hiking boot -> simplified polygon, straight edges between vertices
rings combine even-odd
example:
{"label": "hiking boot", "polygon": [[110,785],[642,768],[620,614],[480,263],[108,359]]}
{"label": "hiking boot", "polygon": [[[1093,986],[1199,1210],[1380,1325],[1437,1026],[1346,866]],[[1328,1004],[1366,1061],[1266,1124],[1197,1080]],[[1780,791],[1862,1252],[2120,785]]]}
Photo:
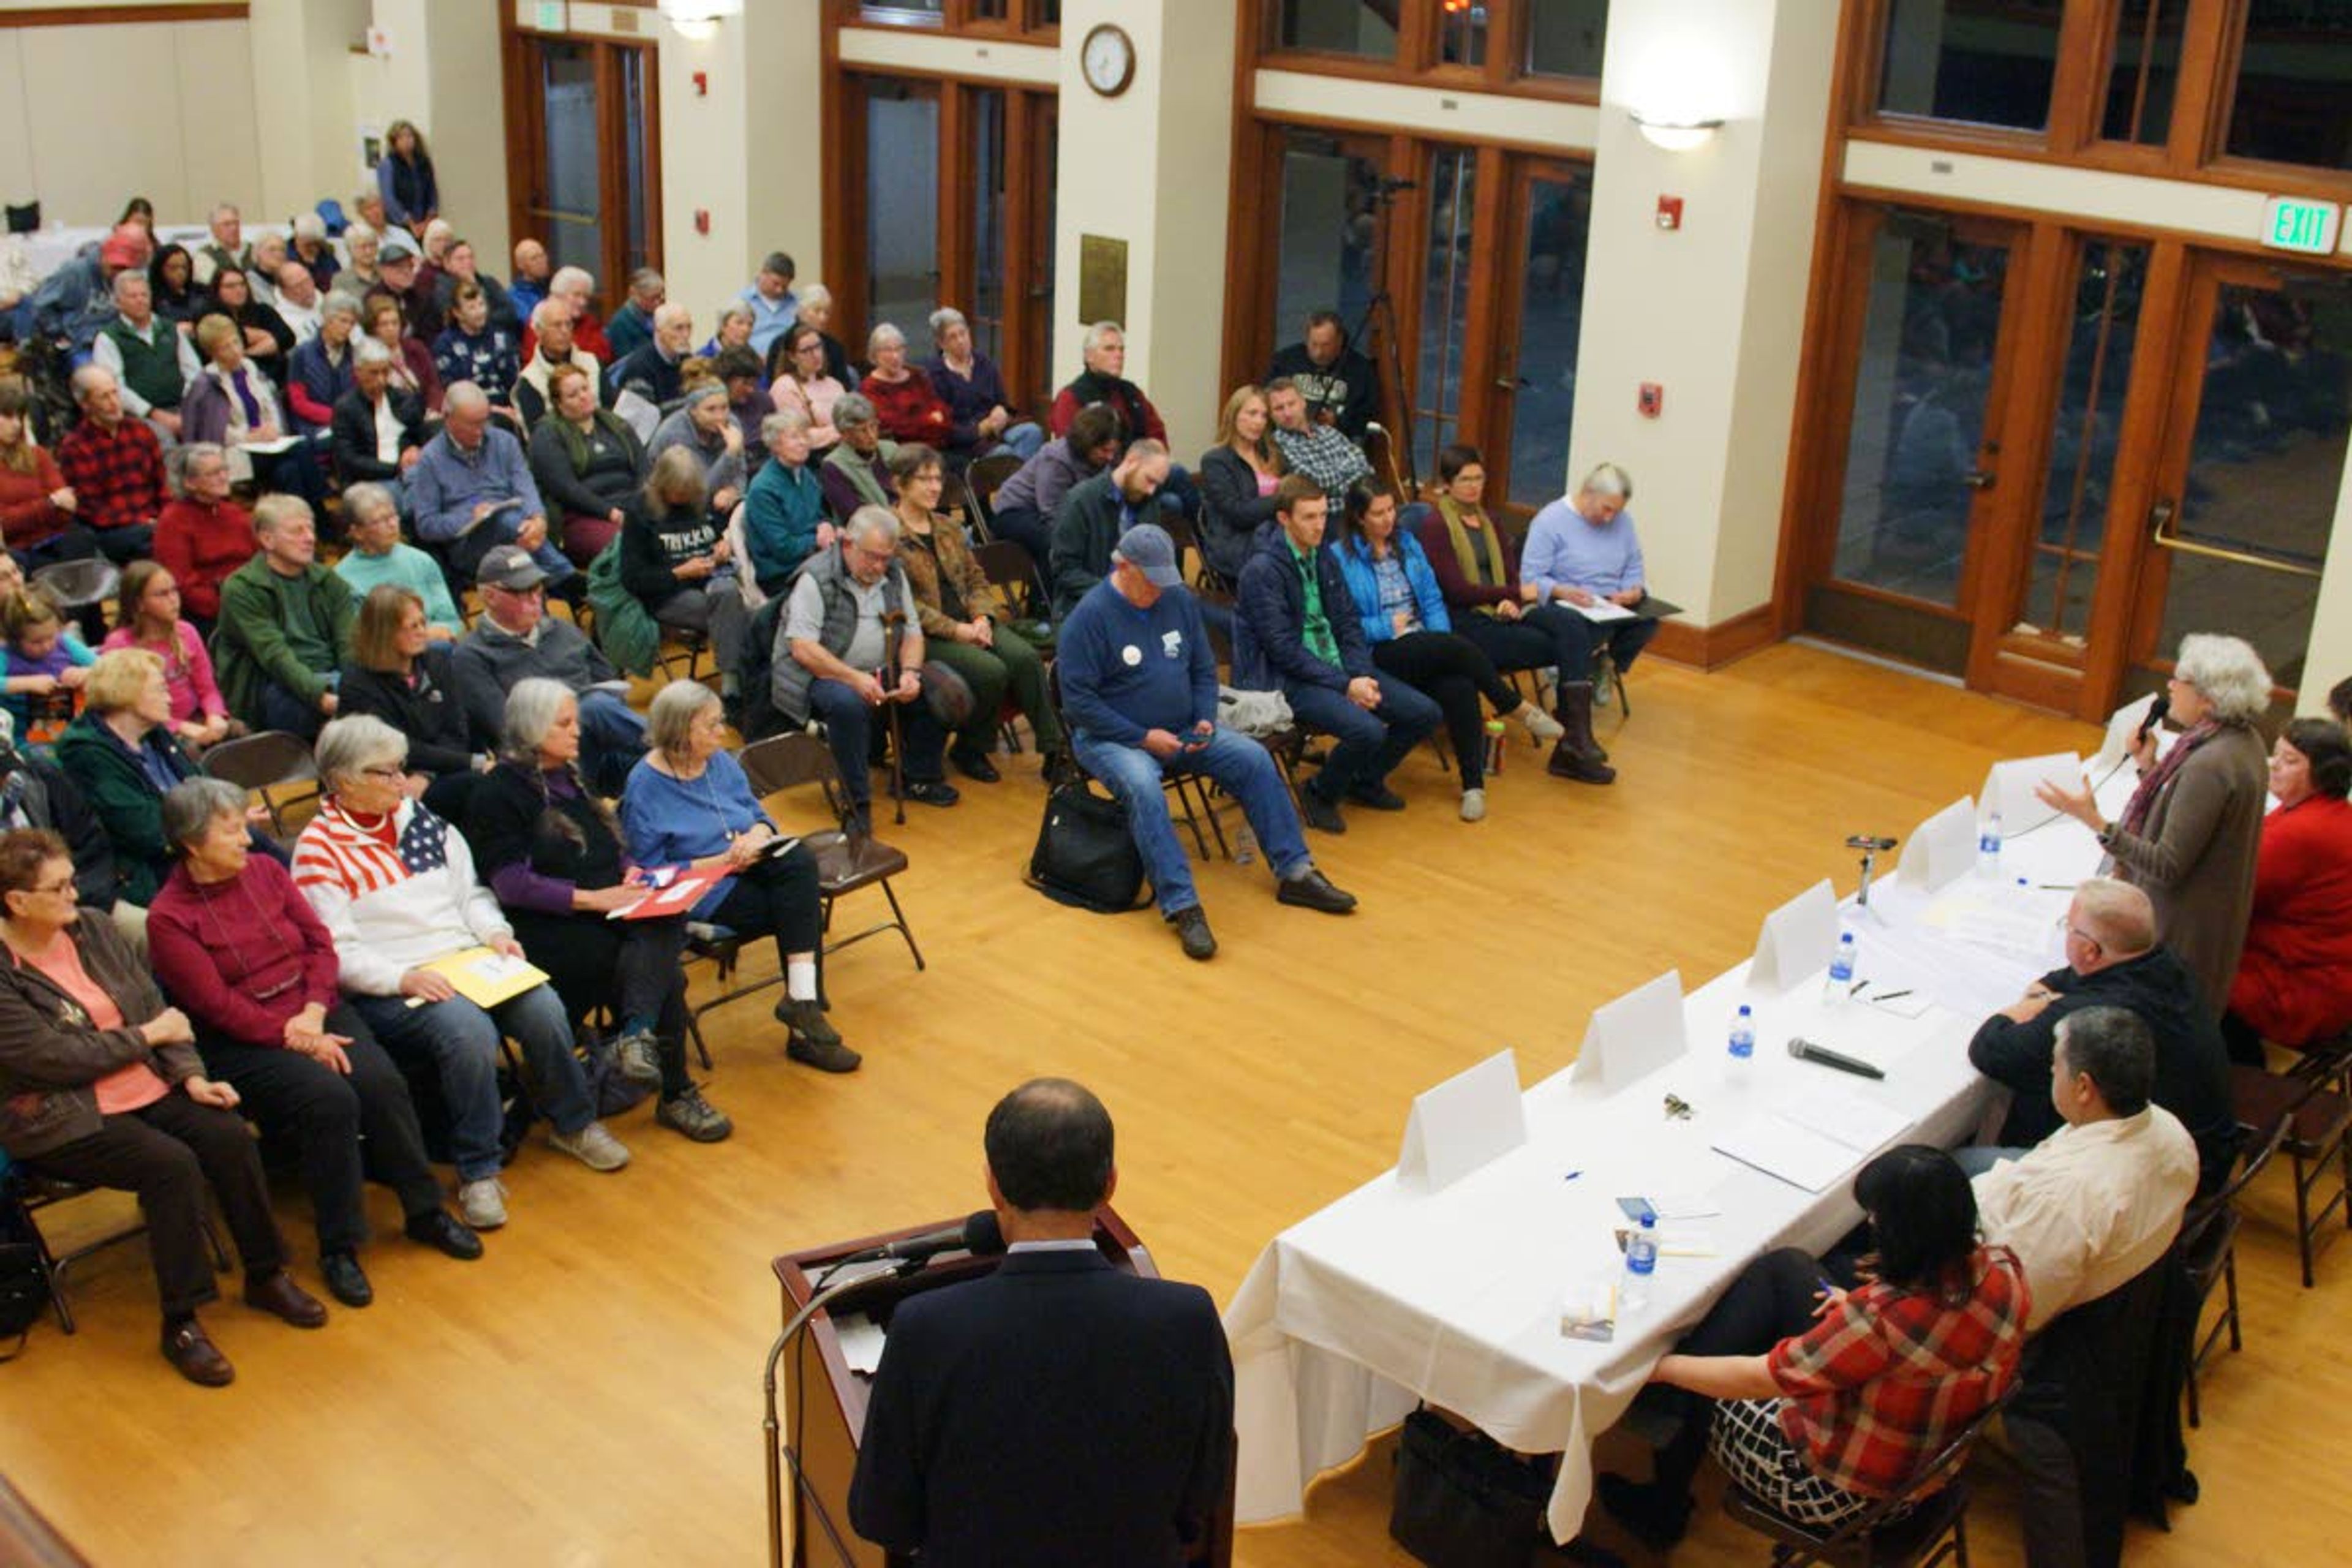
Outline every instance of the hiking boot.
{"label": "hiking boot", "polygon": [[659,1102],[655,1120],[696,1142],[713,1142],[725,1140],[734,1130],[730,1120],[703,1099],[698,1088],[689,1084],[678,1096]]}
{"label": "hiking boot", "polygon": [[786,1025],[794,1035],[822,1046],[840,1046],[842,1037],[826,1018],[821,1003],[814,999],[786,999],[777,1005],[773,1013],[778,1021]]}
{"label": "hiking boot", "polygon": [[828,1073],[845,1074],[856,1070],[862,1064],[862,1057],[837,1040],[828,1043],[820,1043],[795,1033],[787,1044],[786,1053],[790,1059]]}
{"label": "hiking boot", "polygon": [[1194,903],[1166,917],[1178,934],[1183,952],[1188,958],[1197,961],[1206,961],[1215,955],[1217,944],[1200,905]]}
{"label": "hiking boot", "polygon": [[615,1044],[614,1052],[619,1072],[628,1081],[648,1087],[656,1087],[661,1083],[660,1043],[651,1030],[638,1028],[623,1035]]}

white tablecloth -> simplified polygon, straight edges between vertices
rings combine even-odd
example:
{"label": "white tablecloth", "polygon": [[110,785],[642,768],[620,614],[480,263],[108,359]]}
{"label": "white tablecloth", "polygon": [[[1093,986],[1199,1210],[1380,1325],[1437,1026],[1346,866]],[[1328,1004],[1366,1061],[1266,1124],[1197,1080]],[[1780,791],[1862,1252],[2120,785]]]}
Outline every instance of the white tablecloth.
{"label": "white tablecloth", "polygon": [[[2016,837],[2005,852],[2002,883],[1970,878],[1933,898],[1882,879],[1867,910],[1845,910],[1872,993],[1908,985],[1935,1003],[1916,1019],[1860,1003],[1826,1006],[1817,977],[1780,996],[1749,993],[1745,963],[1685,998],[1686,1055],[1613,1094],[1559,1072],[1525,1091],[1528,1142],[1435,1195],[1403,1190],[1389,1172],[1276,1237],[1254,1265],[1223,1317],[1236,1362],[1237,1519],[1255,1523],[1298,1512],[1309,1481],[1349,1460],[1423,1399],[1468,1419],[1513,1450],[1564,1455],[1548,1519],[1556,1540],[1577,1532],[1591,1492],[1591,1443],[1615,1423],[1678,1333],[1696,1321],[1751,1257],[1781,1244],[1824,1249],[1860,1220],[1847,1177],[1816,1195],[1713,1152],[1713,1137],[1778,1099],[1829,1086],[1901,1112],[1911,1125],[1904,1139],[1949,1144],[1975,1136],[1999,1091],[1969,1067],[1965,1046],[1985,1015],[2018,997],[2029,979],[2060,963],[2057,921],[2067,900],[2042,884],[2072,884],[2096,869],[2100,854],[2088,831],[2063,818]],[[1708,1231],[1714,1256],[1661,1258],[1649,1306],[1609,1344],[1570,1339],[1559,1328],[1570,1283],[1616,1268],[1617,1196],[1704,1195],[1719,1215],[1668,1226]],[[2047,919],[2045,949],[2037,955],[1995,951],[1955,937],[1948,917],[1978,898]],[[1730,1013],[1744,999],[1756,1007],[1757,1058],[1743,1082],[1727,1083],[1724,1042]],[[1790,1059],[1784,1046],[1793,1033],[1869,1060],[1888,1073],[1881,1082]],[[1687,1121],[1664,1115],[1669,1091],[1694,1107]],[[2116,811],[2127,782],[2102,793]]]}

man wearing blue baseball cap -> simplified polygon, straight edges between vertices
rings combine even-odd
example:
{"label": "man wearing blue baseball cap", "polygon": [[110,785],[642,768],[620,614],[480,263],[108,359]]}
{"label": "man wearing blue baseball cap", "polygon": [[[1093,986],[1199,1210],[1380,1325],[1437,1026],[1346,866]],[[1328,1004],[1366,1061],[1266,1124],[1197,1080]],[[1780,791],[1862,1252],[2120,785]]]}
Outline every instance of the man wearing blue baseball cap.
{"label": "man wearing blue baseball cap", "polygon": [[1183,584],[1172,540],[1163,529],[1149,522],[1130,528],[1118,539],[1109,575],[1086,593],[1058,631],[1056,668],[1076,760],[1121,800],[1162,915],[1176,930],[1188,957],[1206,961],[1217,951],[1165,801],[1164,779],[1188,772],[1211,777],[1239,802],[1277,878],[1277,900],[1335,915],[1351,910],[1358,902],[1316,869],[1306,849],[1296,807],[1270,756],[1257,742],[1216,724],[1219,679],[1198,605]]}

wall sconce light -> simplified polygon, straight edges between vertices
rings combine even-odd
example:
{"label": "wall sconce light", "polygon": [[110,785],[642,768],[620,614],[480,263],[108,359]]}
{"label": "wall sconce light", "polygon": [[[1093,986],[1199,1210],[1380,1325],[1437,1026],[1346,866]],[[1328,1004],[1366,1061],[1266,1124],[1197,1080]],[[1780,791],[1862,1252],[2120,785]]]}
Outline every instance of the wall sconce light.
{"label": "wall sconce light", "polygon": [[716,37],[720,19],[741,15],[743,0],[659,0],[659,11],[681,37],[697,42],[706,42]]}
{"label": "wall sconce light", "polygon": [[1683,152],[1694,150],[1706,143],[1724,124],[1721,119],[1682,120],[1645,117],[1640,110],[1630,110],[1628,114],[1645,140],[1660,149],[1671,152]]}

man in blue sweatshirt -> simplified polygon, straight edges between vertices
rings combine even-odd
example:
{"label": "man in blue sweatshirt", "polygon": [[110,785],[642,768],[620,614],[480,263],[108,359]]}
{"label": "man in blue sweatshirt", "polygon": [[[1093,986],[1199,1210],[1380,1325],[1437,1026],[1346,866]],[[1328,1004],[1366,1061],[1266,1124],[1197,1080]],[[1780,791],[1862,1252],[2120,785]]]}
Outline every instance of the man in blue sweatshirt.
{"label": "man in blue sweatshirt", "polygon": [[1297,814],[1272,759],[1258,742],[1216,724],[1218,686],[1215,664],[1193,596],[1183,586],[1171,538],[1163,529],[1149,523],[1129,528],[1118,541],[1110,574],[1087,592],[1066,619],[1057,637],[1057,675],[1076,758],[1121,801],[1163,917],[1175,927],[1187,957],[1206,961],[1217,951],[1165,801],[1164,779],[1181,773],[1206,774],[1238,800],[1277,878],[1277,900],[1335,914],[1350,911],[1358,901],[1317,870],[1306,849]]}

